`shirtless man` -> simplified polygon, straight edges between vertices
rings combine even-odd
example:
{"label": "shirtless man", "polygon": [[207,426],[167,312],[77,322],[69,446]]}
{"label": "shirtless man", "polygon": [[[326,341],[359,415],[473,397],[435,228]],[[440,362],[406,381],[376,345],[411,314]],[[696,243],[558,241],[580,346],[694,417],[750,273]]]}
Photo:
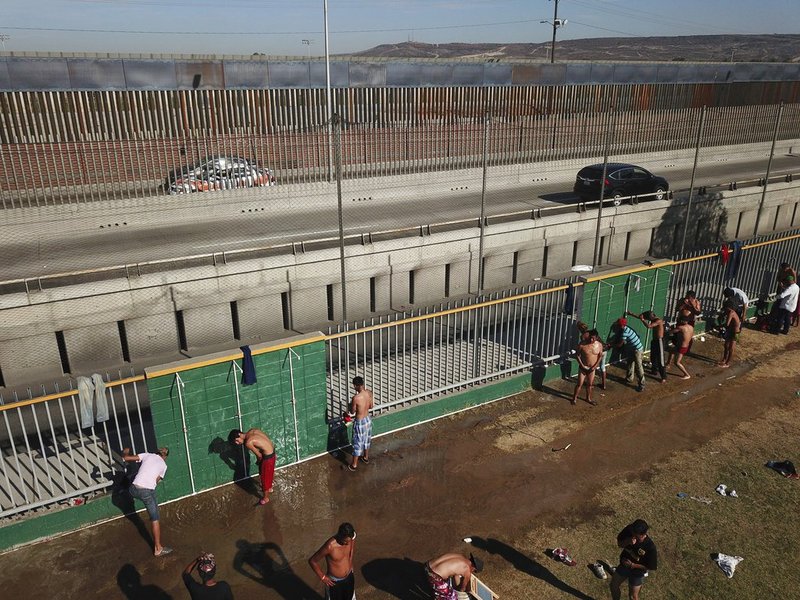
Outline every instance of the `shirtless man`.
{"label": "shirtless man", "polygon": [[582,336],[581,340],[576,349],[576,357],[579,367],[578,380],[570,404],[575,405],[581,388],[586,382],[587,394],[587,402],[592,405],[597,405],[596,401],[592,400],[592,391],[595,375],[595,369],[599,366],[604,351],[602,344],[597,337],[593,336],[587,331],[585,336]]}
{"label": "shirtless man", "polygon": [[[355,596],[355,587],[353,569],[353,559],[356,534],[353,527],[350,523],[345,522],[340,525],[336,535],[328,539],[308,560],[309,564],[315,573],[326,586],[326,600],[353,600]],[[319,565],[321,558],[325,558],[327,566],[326,573],[323,573]]]}
{"label": "shirtless man", "polygon": [[373,392],[366,388],[362,377],[356,375],[352,382],[356,393],[352,398],[350,405],[350,413],[354,415],[354,420],[352,444],[353,451],[352,462],[348,467],[350,471],[356,471],[360,457],[364,464],[369,464],[369,449],[371,445],[372,429],[372,423],[369,411],[374,407]]}
{"label": "shirtless man", "polygon": [[682,380],[691,379],[690,375],[682,363],[682,359],[688,352],[694,333],[694,327],[687,321],[686,317],[681,317],[674,331],[672,341],[674,347],[670,349],[670,356],[667,362],[668,365],[672,360],[673,356],[675,357],[674,363],[683,374]]}
{"label": "shirtless man", "polygon": [[640,319],[645,326],[652,331],[653,336],[650,346],[650,357],[653,374],[659,375],[661,384],[666,382],[666,369],[664,347],[665,322],[652,311],[647,311],[638,315],[628,311],[627,314]]}
{"label": "shirtless man", "polygon": [[458,596],[457,590],[465,593],[469,588],[470,577],[473,572],[481,572],[484,563],[470,554],[470,558],[454,553],[449,553],[428,561],[425,565],[425,571],[434,595],[434,600],[457,600]]}
{"label": "shirtless man", "polygon": [[684,317],[690,326],[694,327],[696,317],[701,314],[701,306],[695,291],[690,290],[686,294],[678,303],[676,309],[678,320]]}
{"label": "shirtless man", "polygon": [[738,341],[741,330],[741,320],[736,309],[737,305],[733,302],[726,301],[723,307],[725,314],[724,348],[722,360],[718,366],[725,368],[729,367],[732,360],[736,343]]}
{"label": "shirtless man", "polygon": [[276,456],[274,446],[269,437],[262,430],[252,428],[245,433],[237,429],[232,430],[228,437],[229,442],[238,445],[244,445],[256,456],[262,489],[262,497],[259,501],[259,505],[264,505],[269,502],[269,494],[273,492],[273,485]]}

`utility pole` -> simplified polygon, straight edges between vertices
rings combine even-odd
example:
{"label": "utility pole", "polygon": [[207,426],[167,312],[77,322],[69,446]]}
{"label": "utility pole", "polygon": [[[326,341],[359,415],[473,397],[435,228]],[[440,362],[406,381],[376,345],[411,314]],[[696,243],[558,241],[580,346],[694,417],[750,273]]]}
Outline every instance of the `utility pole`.
{"label": "utility pole", "polygon": [[558,18],[558,6],[559,0],[554,0],[554,16],[552,24],[553,30],[552,35],[552,39],[550,57],[550,62],[554,64],[555,52],[556,34],[559,23]]}
{"label": "utility pole", "polygon": [[559,0],[553,0],[554,4],[554,17],[552,21],[545,20],[541,20],[540,23],[547,23],[552,25],[553,32],[552,33],[552,40],[550,50],[550,62],[555,63],[555,49],[557,29],[566,25],[568,20],[558,18],[558,6]]}

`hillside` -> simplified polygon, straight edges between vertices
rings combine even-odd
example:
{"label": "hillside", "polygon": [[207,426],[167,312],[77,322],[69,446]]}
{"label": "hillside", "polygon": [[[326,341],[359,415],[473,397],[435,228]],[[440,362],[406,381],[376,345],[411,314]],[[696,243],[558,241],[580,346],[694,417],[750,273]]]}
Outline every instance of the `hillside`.
{"label": "hillside", "polygon": [[[800,35],[724,35],[706,36],[697,36],[618,38],[598,38],[556,41],[556,59],[560,61],[678,61],[701,62],[766,62],[800,62]],[[428,44],[417,42],[404,42],[396,44],[384,44],[350,55],[366,57],[401,58],[437,58],[448,59],[465,58],[549,60],[550,43],[527,44],[523,43],[458,43]]]}

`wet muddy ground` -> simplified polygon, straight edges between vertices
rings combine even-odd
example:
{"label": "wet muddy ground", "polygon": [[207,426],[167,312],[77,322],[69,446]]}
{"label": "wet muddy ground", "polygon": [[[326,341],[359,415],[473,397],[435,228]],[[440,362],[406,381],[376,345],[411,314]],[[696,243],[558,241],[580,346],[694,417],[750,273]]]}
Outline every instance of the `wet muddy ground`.
{"label": "wet muddy ground", "polygon": [[[591,499],[613,481],[642,482],[643,491],[654,467],[677,451],[689,451],[773,407],[791,403],[800,384],[797,363],[800,336],[795,328],[789,337],[746,332],[740,358],[730,370],[716,367],[722,344],[716,339],[695,343],[696,356],[686,360],[693,378],[687,382],[672,376],[665,385],[650,378],[643,394],[624,384],[622,371],[611,367],[608,391],[596,390],[597,408],[581,401],[570,406],[571,383],[551,382],[547,387],[373,440],[372,462],[351,474],[340,457],[327,456],[277,472],[273,502],[258,508],[253,491],[234,484],[161,507],[162,541],[176,550],[165,558],[152,557],[147,517],[123,518],[0,556],[0,568],[4,573],[4,598],[189,598],[180,579],[181,570],[202,550],[216,554],[219,578],[230,582],[236,599],[323,599],[323,588],[306,561],[343,520],[353,523],[357,532],[355,564],[358,597],[362,600],[384,598],[427,599],[421,564],[444,551],[470,552],[490,538],[497,545],[487,559],[486,584],[499,576],[530,577],[526,564],[556,591],[576,598],[585,596],[562,582],[550,567],[541,565],[514,548],[531,526],[593,517]],[[466,535],[476,539],[472,547],[461,541]],[[769,359],[769,373],[761,367]]]}

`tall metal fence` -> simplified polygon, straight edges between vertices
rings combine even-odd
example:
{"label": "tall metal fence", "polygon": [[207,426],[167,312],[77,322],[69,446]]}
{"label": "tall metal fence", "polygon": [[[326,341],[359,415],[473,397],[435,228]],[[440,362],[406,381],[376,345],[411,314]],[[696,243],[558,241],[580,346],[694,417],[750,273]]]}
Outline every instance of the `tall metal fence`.
{"label": "tall metal fence", "polygon": [[[258,168],[272,169],[279,184],[332,180],[332,124],[328,121],[325,90],[312,89],[196,90],[54,91],[0,92],[0,202],[3,208],[81,203],[122,198],[148,198],[184,189],[174,183],[188,167],[197,167],[202,186],[221,191],[265,183],[258,177],[239,177],[220,168],[202,169],[205,160],[216,157],[244,157]],[[708,105],[702,146],[766,142],[773,138],[775,103],[742,105],[709,86],[676,83],[652,85],[501,86],[487,87],[337,89],[333,95],[333,111],[341,125],[342,176],[352,178],[473,168],[484,165],[484,147],[488,166],[594,157],[603,154],[608,109],[616,112],[615,132],[609,148],[611,154],[672,151],[695,147],[702,106]],[[778,139],[800,138],[800,105],[788,103],[781,120]],[[484,144],[486,114],[491,117],[488,144]]]}
{"label": "tall metal fence", "polygon": [[[590,284],[571,278],[438,305],[432,307],[351,324],[330,330],[325,337],[327,368],[326,380],[328,420],[337,419],[347,407],[352,377],[362,375],[375,395],[374,415],[381,415],[446,396],[484,383],[569,359],[576,340],[576,320],[597,324],[600,300],[613,308],[628,307],[626,286],[609,286],[584,308],[583,291]],[[144,375],[107,382],[100,400],[106,411],[74,389],[0,405],[0,517],[8,517],[108,489],[121,469],[120,451],[129,446],[136,451],[154,449],[156,442]],[[682,295],[690,288],[698,292],[706,319],[713,319],[721,304],[724,286],[741,288],[752,298],[773,297],[779,265],[783,262],[800,263],[800,229],[679,256],[650,267],[637,267],[637,278],[648,278],[647,269],[655,270],[652,287],[651,307],[666,301],[667,318]],[[81,415],[87,406],[94,410],[88,423]],[[590,279],[622,277],[613,272]],[[241,407],[232,418],[241,418]],[[318,382],[304,382],[313,387]]]}
{"label": "tall metal fence", "polygon": [[506,292],[488,295],[475,300],[444,303],[430,309],[398,314],[386,319],[374,319],[332,329],[328,331],[329,389],[328,415],[332,418],[341,415],[348,406],[352,377],[363,376],[373,391],[376,415],[426,401],[494,379],[523,371],[536,364],[548,363],[567,354],[574,338],[575,319],[578,307],[574,299],[574,281],[562,280],[545,285],[529,286]]}
{"label": "tall metal fence", "polygon": [[82,392],[70,390],[42,397],[0,405],[0,517],[8,517],[26,511],[103,491],[110,487],[122,468],[121,450],[129,446],[134,452],[154,447],[154,431],[149,411],[143,375],[105,383],[104,390],[96,388]]}

